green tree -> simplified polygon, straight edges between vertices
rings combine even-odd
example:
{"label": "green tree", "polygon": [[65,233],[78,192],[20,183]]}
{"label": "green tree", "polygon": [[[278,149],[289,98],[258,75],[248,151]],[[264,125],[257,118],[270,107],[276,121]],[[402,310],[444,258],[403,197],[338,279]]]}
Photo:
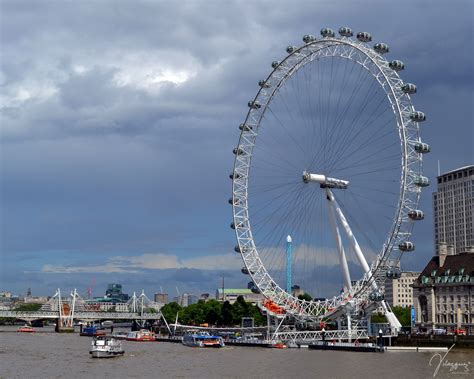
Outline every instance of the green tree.
{"label": "green tree", "polygon": [[230,301],[226,301],[222,304],[221,317],[222,317],[221,321],[221,325],[232,325],[233,320],[233,316],[232,305],[228,302]]}
{"label": "green tree", "polygon": [[236,324],[240,324],[241,322],[242,317],[249,317],[251,312],[249,306],[251,305],[245,301],[243,297],[244,296],[238,296],[236,300],[232,306],[232,315],[233,323]]}
{"label": "green tree", "polygon": [[388,322],[386,318],[383,314],[379,313],[375,314],[374,313],[371,317],[371,322],[374,323],[386,323]]}
{"label": "green tree", "polygon": [[396,306],[392,308],[392,310],[400,322],[402,326],[411,326],[411,308],[409,307],[404,307]]}
{"label": "green tree", "polygon": [[312,299],[312,298],[309,294],[305,292],[304,294],[300,295],[298,295],[298,299],[302,300],[311,301]]}
{"label": "green tree", "polygon": [[179,317],[182,324],[189,325],[198,325],[204,323],[205,318],[204,315],[203,302],[198,303],[189,305],[190,306],[183,308],[179,313]]}
{"label": "green tree", "polygon": [[261,326],[266,325],[266,317],[265,317],[257,306],[251,305],[250,308],[251,313],[250,316],[254,318],[254,325],[257,326]]}
{"label": "green tree", "polygon": [[43,305],[34,303],[30,303],[28,304],[21,304],[15,307],[14,311],[27,311],[25,312],[32,311],[30,312],[38,311],[41,307]]}
{"label": "green tree", "polygon": [[216,325],[221,323],[222,319],[222,304],[216,300],[212,299],[202,305],[203,306],[205,319],[205,322],[209,324],[210,325]]}
{"label": "green tree", "polygon": [[179,304],[175,302],[171,302],[163,306],[160,311],[168,323],[174,323],[175,321],[176,315],[182,308]]}

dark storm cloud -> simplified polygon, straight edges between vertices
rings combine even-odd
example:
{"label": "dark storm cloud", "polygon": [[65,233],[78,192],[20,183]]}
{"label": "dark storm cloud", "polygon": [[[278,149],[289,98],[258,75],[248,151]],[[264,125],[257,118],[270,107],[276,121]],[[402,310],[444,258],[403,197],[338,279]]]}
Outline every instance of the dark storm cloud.
{"label": "dark storm cloud", "polygon": [[[386,4],[374,1],[337,2],[287,1],[232,2],[204,1],[161,2],[137,1],[71,2],[2,1],[0,5],[2,58],[0,70],[1,188],[1,262],[16,270],[40,271],[43,264],[86,263],[75,258],[94,254],[94,263],[102,258],[97,252],[141,254],[164,246],[169,250],[183,245],[198,256],[207,252],[231,250],[235,240],[228,227],[232,215],[226,202],[230,191],[228,177],[233,161],[231,151],[238,139],[238,126],[246,114],[246,102],[255,95],[257,81],[269,74],[271,61],[282,58],[287,44],[300,44],[302,35],[308,33],[318,34],[321,27],[349,25],[355,30],[369,30],[375,40],[390,43],[390,57],[402,59],[407,65],[402,77],[419,85],[419,93],[414,96],[415,106],[429,114],[422,136],[433,146],[433,154],[427,157],[425,167],[432,180],[435,173],[438,158],[445,170],[473,162],[472,107],[473,56],[472,3],[468,1],[437,2],[427,1],[402,1]],[[428,216],[427,221],[416,228],[415,241],[424,250],[408,261],[416,267],[432,255],[432,227]],[[164,278],[174,285],[195,279],[195,289],[211,280],[213,276],[196,272],[177,272]],[[41,255],[43,262],[12,265],[18,252]],[[124,274],[107,274],[107,280],[153,281],[153,274],[147,273],[135,280]],[[48,274],[46,281],[53,287],[60,286],[67,274]],[[423,209],[431,213],[430,196],[427,190],[422,199]],[[0,285],[15,286],[2,267]],[[237,271],[233,284],[246,283]],[[88,281],[77,274],[68,282]],[[39,283],[40,273],[28,279]]]}

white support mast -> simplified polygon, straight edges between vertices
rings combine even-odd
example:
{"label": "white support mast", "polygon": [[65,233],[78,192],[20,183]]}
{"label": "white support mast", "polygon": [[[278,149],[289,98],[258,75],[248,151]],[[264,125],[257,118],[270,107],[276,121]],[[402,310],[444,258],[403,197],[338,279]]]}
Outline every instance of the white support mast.
{"label": "white support mast", "polygon": [[67,325],[73,327],[74,325],[74,316],[76,300],[77,296],[77,292],[75,288],[73,293],[71,293],[72,297],[72,304],[70,318],[70,325]]}
{"label": "white support mast", "polygon": [[[331,200],[334,204],[336,212],[345,231],[351,245],[356,254],[357,259],[362,267],[365,273],[369,275],[371,272],[370,268],[354,235],[339,205],[335,199],[330,189],[326,189],[330,195]],[[377,289],[376,283],[372,280],[372,288]]]}
{"label": "white support mast", "polygon": [[328,212],[334,234],[336,241],[338,253],[339,263],[341,267],[344,281],[347,292],[351,289],[351,282],[349,270],[340,234],[339,229],[336,223],[334,211],[334,197],[328,187],[326,190],[328,202]]}
{"label": "white support mast", "polygon": [[62,308],[61,293],[59,287],[56,293],[58,297],[59,316],[59,325],[57,326],[62,326],[63,324]]}
{"label": "white support mast", "polygon": [[[378,291],[378,287],[375,281],[371,277],[371,272],[370,268],[354,235],[340,207],[329,189],[326,190],[330,193],[331,199],[334,203],[336,211],[343,226],[346,232],[348,238],[356,254],[358,260],[364,271],[370,279],[372,288],[376,291]],[[399,330],[401,326],[400,322],[389,308],[384,300],[381,303],[382,307],[384,308],[385,314],[392,328]]]}

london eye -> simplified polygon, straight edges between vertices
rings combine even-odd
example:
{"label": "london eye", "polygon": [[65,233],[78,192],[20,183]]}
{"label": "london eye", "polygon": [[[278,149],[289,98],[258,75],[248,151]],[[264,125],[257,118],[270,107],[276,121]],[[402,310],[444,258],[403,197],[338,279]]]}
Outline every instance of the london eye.
{"label": "london eye", "polygon": [[[242,273],[249,276],[251,290],[261,293],[287,312],[298,316],[318,319],[329,317],[350,302],[358,307],[377,302],[385,307],[383,288],[386,278],[399,278],[401,257],[416,250],[411,238],[414,223],[425,218],[418,206],[422,188],[430,184],[422,173],[422,158],[431,148],[421,139],[420,125],[427,117],[413,106],[412,99],[417,90],[416,85],[403,81],[399,75],[406,67],[400,59],[387,59],[391,51],[386,43],[372,42],[372,36],[366,32],[354,33],[349,27],[341,27],[337,34],[329,28],[322,29],[319,37],[305,35],[301,46],[288,46],[283,59],[273,61],[267,77],[259,81],[256,96],[248,102],[248,113],[240,127],[240,137],[233,151],[235,158],[231,175],[233,220],[231,224],[237,239],[235,250],[243,259]],[[297,284],[312,296],[312,300],[298,298],[290,289]],[[292,242],[292,255],[288,255],[288,242]]]}

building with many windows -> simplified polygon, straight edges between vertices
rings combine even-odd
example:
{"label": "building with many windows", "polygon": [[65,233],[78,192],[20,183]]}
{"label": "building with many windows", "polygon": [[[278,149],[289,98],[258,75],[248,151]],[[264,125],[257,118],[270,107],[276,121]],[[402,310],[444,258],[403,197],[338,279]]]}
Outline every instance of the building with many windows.
{"label": "building with many windows", "polygon": [[256,303],[264,300],[264,296],[262,294],[253,292],[249,289],[226,289],[218,288],[216,291],[216,300],[221,302],[228,301],[232,304],[236,301],[238,296],[242,296],[246,302],[250,302],[255,305]]}
{"label": "building with many windows", "polygon": [[198,296],[194,295],[195,294],[183,293],[173,299],[181,306],[184,307],[186,307],[192,304],[196,304],[198,301]]}
{"label": "building with many windows", "polygon": [[169,302],[168,299],[168,294],[166,293],[155,293],[154,296],[154,300],[155,302],[163,304],[167,304]]}
{"label": "building with many windows", "polygon": [[471,251],[474,245],[474,230],[473,226],[474,210],[474,165],[464,167],[450,171],[437,177],[437,192],[433,193],[434,227],[435,249],[438,255],[440,244],[446,244],[453,247],[455,254],[462,252]]}
{"label": "building with many windows", "polygon": [[413,284],[420,274],[420,272],[401,272],[400,278],[392,279],[387,278],[385,284],[385,299],[389,304],[391,306],[411,307],[413,304],[413,288],[410,286]]}
{"label": "building with many windows", "polygon": [[106,292],[106,297],[111,299],[115,302],[127,302],[129,299],[129,295],[122,292],[122,284],[112,283],[108,284]]}
{"label": "building with many windows", "polygon": [[439,253],[430,260],[413,285],[413,293],[416,316],[416,327],[427,330],[441,328],[446,329],[447,333],[462,329],[468,334],[474,334],[474,254],[470,253],[454,254],[452,248],[448,249],[446,245],[441,245]]}

